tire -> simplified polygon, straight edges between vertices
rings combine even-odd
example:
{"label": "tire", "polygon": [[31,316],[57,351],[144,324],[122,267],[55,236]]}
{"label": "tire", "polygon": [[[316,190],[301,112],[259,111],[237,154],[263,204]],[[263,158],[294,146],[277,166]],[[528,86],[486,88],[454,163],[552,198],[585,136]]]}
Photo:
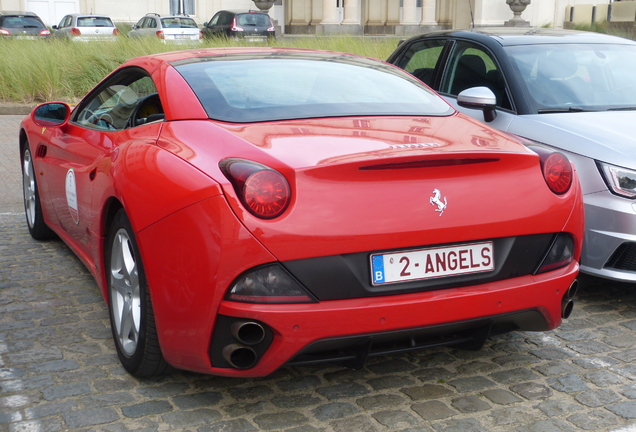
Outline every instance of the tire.
{"label": "tire", "polygon": [[22,155],[22,173],[23,195],[27,225],[30,235],[37,240],[46,240],[55,237],[54,233],[46,224],[43,219],[42,210],[33,162],[33,159],[28,145],[25,145]]}
{"label": "tire", "polygon": [[109,313],[112,333],[119,359],[127,372],[137,377],[148,377],[161,375],[167,372],[169,368],[162,355],[157,334],[151,300],[142,263],[131,225],[124,211],[120,209],[115,216],[109,231],[106,246],[106,264]]}

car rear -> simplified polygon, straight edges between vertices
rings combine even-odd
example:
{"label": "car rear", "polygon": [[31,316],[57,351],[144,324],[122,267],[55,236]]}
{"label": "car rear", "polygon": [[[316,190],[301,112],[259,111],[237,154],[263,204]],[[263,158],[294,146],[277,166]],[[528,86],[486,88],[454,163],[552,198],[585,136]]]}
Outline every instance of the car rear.
{"label": "car rear", "polygon": [[50,32],[46,27],[39,17],[31,13],[0,13],[0,37],[8,37],[18,39],[29,39],[33,40],[38,39],[45,39],[50,36]]}
{"label": "car rear", "polygon": [[[583,213],[580,187],[573,167],[562,154],[529,149],[520,142],[453,111],[432,92],[403,73],[381,63],[340,54],[289,53],[275,50],[224,55],[223,61],[213,58],[173,62],[178,75],[167,72],[161,85],[179,94],[179,103],[192,109],[164,125],[157,145],[216,180],[224,193],[170,215],[139,233],[147,268],[162,268],[161,273],[148,274],[158,328],[171,329],[160,337],[165,359],[176,367],[228,376],[263,376],[282,366],[340,360],[359,368],[369,356],[450,344],[477,350],[488,335],[518,330],[543,331],[555,328],[571,313],[583,233]],[[251,82],[250,76],[271,76],[269,81]],[[175,296],[176,282],[184,288]],[[389,104],[398,94],[399,104]]]}
{"label": "car rear", "polygon": [[110,17],[91,15],[89,16],[78,16],[74,25],[70,30],[71,39],[75,41],[115,41],[120,32],[112,21]]}
{"label": "car rear", "polygon": [[156,34],[159,39],[167,43],[199,43],[203,41],[203,34],[196,23],[192,18],[177,16],[175,17],[166,17],[160,19],[161,25],[161,29],[156,31]]}
{"label": "car rear", "polygon": [[256,12],[237,13],[232,21],[231,30],[231,34],[236,37],[242,38],[249,42],[264,42],[269,38],[275,38],[275,27],[268,14]]}

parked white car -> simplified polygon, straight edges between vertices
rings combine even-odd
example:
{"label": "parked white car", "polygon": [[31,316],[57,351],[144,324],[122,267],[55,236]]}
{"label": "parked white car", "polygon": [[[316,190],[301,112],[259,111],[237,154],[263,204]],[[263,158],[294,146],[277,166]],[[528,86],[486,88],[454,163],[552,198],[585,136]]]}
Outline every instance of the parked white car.
{"label": "parked white car", "polygon": [[52,37],[78,41],[116,40],[120,30],[118,30],[110,17],[102,15],[91,15],[69,14],[64,17],[57,26],[51,27],[55,30]]}
{"label": "parked white car", "polygon": [[156,13],[149,13],[140,19],[132,28],[132,30],[127,35],[132,38],[151,37],[159,38],[162,42],[179,43],[198,43],[203,41],[203,34],[194,19],[186,15],[175,15],[161,16]]}

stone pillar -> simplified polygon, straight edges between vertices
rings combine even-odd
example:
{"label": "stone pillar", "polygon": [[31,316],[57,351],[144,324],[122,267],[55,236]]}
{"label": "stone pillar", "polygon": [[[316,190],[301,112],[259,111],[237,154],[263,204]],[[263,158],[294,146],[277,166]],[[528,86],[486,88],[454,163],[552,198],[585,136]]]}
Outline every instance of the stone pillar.
{"label": "stone pillar", "polygon": [[418,25],[420,21],[416,15],[417,11],[416,3],[417,5],[417,0],[403,0],[402,17],[400,24],[404,26],[409,26]]}
{"label": "stone pillar", "polygon": [[388,0],[387,5],[387,26],[396,26],[400,24],[400,0]]}
{"label": "stone pillar", "polygon": [[436,8],[436,0],[422,0],[422,20],[420,24],[422,26],[437,26],[438,24],[436,18],[437,11]]}
{"label": "stone pillar", "polygon": [[417,0],[403,0],[402,17],[400,21],[400,25],[396,27],[395,32],[396,35],[407,36],[423,33],[419,25],[421,20],[417,10]]}
{"label": "stone pillar", "polygon": [[360,18],[359,0],[344,0],[344,14],[342,23],[343,31],[349,34],[362,34],[364,33]]}
{"label": "stone pillar", "polygon": [[292,34],[310,34],[314,32],[313,27],[310,26],[312,17],[311,2],[310,0],[297,0],[293,2],[289,2],[286,11],[286,26],[285,33]]}
{"label": "stone pillar", "polygon": [[386,14],[387,6],[387,0],[367,0],[368,2],[367,9],[368,7],[368,19],[367,24],[370,26],[385,26],[387,18]]}
{"label": "stone pillar", "polygon": [[323,17],[320,25],[329,25],[340,24],[338,19],[337,8],[335,0],[323,0]]}

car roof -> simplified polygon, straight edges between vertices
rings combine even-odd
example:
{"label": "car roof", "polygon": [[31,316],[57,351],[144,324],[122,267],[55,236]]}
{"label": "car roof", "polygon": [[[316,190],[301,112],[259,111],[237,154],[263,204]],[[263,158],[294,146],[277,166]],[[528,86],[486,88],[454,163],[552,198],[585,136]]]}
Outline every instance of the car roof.
{"label": "car roof", "polygon": [[193,18],[186,14],[169,14],[163,15],[156,13],[148,13],[143,17],[154,16],[152,17],[165,18]]}
{"label": "car roof", "polygon": [[93,17],[110,18],[110,16],[103,14],[89,14],[74,13],[70,13],[65,15],[65,16],[80,17]]}
{"label": "car roof", "polygon": [[428,33],[411,38],[410,40],[422,37],[456,37],[477,40],[487,43],[496,43],[502,46],[546,44],[581,43],[603,43],[636,44],[636,42],[631,40],[615,36],[600,33],[563,29],[507,27],[496,27],[490,28],[486,27],[484,28],[447,30]]}
{"label": "car roof", "polygon": [[27,16],[36,17],[38,16],[34,13],[29,11],[0,11],[0,16],[6,16],[4,15],[11,16],[9,15]]}
{"label": "car roof", "polygon": [[222,10],[217,12],[220,12],[236,14],[249,14],[247,13],[254,14],[263,14],[268,15],[267,13],[261,10]]}

